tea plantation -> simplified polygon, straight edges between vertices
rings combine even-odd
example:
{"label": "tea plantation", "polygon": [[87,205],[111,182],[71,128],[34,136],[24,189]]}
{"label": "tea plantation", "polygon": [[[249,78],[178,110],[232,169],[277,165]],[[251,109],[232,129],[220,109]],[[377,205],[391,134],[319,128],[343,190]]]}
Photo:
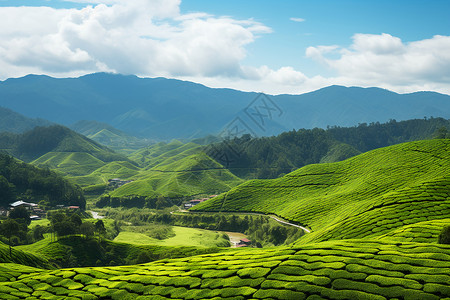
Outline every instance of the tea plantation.
{"label": "tea plantation", "polygon": [[173,259],[164,259],[145,264],[125,266],[73,268],[48,270],[45,265],[30,267],[10,263],[0,264],[0,299],[266,299],[327,299],[378,300],[397,299],[405,300],[450,299],[450,245],[438,244],[438,237],[444,226],[450,225],[450,140],[431,140],[401,144],[368,152],[342,162],[307,166],[278,179],[249,181],[223,194],[195,206],[195,211],[233,211],[270,213],[309,227],[311,231],[289,246],[259,249],[253,248],[228,250]]}
{"label": "tea plantation", "polygon": [[387,234],[394,230],[400,230],[405,226],[421,222],[450,218],[450,140],[428,140],[401,144],[368,152],[338,163],[309,165],[277,179],[269,180],[253,180],[238,186],[230,191],[194,207],[198,211],[239,211],[271,213],[311,228],[313,232],[301,238],[297,243],[305,243],[330,240],[375,237]]}
{"label": "tea plantation", "polygon": [[1,268],[0,299],[56,299],[60,298],[79,299],[277,299],[450,299],[450,245],[415,243],[400,243],[394,244],[378,240],[348,240],[325,242],[298,246],[268,249],[252,249],[238,250],[171,260],[165,260],[139,265],[115,267],[73,268],[57,270],[42,270],[5,263]]}

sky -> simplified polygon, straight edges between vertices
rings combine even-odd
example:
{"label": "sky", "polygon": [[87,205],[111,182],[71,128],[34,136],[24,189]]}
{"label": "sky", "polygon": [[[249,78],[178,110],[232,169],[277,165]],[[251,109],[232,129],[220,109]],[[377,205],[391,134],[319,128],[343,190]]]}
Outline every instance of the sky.
{"label": "sky", "polygon": [[43,74],[55,77],[76,77],[95,72],[108,72],[147,77],[165,77],[192,81],[208,86],[278,94],[300,94],[332,85],[379,87],[402,93],[421,91],[434,91],[450,95],[450,1],[444,0],[338,0],[239,0],[0,0],[0,80],[34,74]]}

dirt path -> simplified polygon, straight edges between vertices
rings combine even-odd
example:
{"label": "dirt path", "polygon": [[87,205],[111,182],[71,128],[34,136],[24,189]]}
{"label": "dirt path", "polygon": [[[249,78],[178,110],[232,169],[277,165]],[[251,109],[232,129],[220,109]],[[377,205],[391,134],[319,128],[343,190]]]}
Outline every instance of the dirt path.
{"label": "dirt path", "polygon": [[98,212],[92,211],[89,212],[92,214],[92,215],[94,219],[101,219],[105,218],[104,216],[100,216]]}
{"label": "dirt path", "polygon": [[242,239],[247,238],[247,236],[246,235],[242,233],[232,232],[220,231],[224,233],[225,233],[229,236],[232,249],[233,248],[235,248],[237,243]]}
{"label": "dirt path", "polygon": [[302,226],[294,224],[281,220],[274,216],[270,216],[271,218],[280,223],[292,226],[299,228],[300,228],[305,231],[305,232],[310,233],[310,230]]}

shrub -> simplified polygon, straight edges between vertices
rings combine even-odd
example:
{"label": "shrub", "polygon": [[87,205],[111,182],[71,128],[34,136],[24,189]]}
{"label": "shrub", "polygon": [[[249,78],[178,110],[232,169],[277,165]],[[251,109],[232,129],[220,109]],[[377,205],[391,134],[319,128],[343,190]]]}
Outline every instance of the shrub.
{"label": "shrub", "polygon": [[446,225],[441,232],[438,239],[438,243],[441,244],[450,244],[450,225]]}

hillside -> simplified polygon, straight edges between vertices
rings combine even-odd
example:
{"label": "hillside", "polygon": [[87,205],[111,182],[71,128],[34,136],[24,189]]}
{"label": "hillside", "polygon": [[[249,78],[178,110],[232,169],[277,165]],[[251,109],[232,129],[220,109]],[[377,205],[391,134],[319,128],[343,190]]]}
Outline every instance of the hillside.
{"label": "hillside", "polygon": [[99,143],[107,146],[112,149],[116,151],[129,152],[143,148],[153,143],[151,140],[136,137],[119,130],[108,124],[95,121],[82,120],[75,123],[69,126],[73,130]]}
{"label": "hillside", "polygon": [[34,119],[26,117],[25,116],[6,108],[0,106],[0,131],[16,133],[22,133],[35,127],[40,126],[50,126],[52,123],[46,120],[38,118]]}
{"label": "hillside", "polygon": [[139,166],[144,168],[149,169],[157,165],[162,163],[168,159],[172,157],[171,162],[177,159],[191,155],[198,152],[200,145],[193,143],[183,143],[177,140],[174,140],[168,143],[161,142],[136,151],[128,156],[129,159],[139,164]]}
{"label": "hillside", "polygon": [[44,270],[32,271],[9,267],[3,268],[2,275],[8,278],[12,277],[14,281],[6,280],[0,284],[0,297],[7,299],[14,297],[45,299],[53,297],[74,297],[86,299],[244,299],[356,299],[360,300],[413,299],[423,299],[436,300],[450,297],[449,281],[450,255],[450,245],[445,245],[414,243],[401,243],[393,244],[380,241],[363,240],[336,241],[298,246],[269,249],[244,249],[171,260],[167,259],[140,265],[116,267],[73,268],[50,271]]}
{"label": "hillside", "polygon": [[90,154],[100,160],[107,162],[117,160],[127,160],[124,156],[118,154],[104,146],[97,143],[80,134],[77,133],[63,126],[56,125],[45,127],[37,127],[22,134],[13,135],[9,134],[4,134],[0,140],[0,149],[4,149],[14,156],[28,162],[36,159],[50,152],[59,153],[83,153]]}
{"label": "hillside", "polygon": [[[242,180],[231,173],[218,163],[197,149],[195,154],[191,154],[192,148],[186,150],[173,156],[170,156],[155,166],[147,170],[143,171],[130,183],[128,183],[109,193],[105,196],[98,205],[113,205],[113,202],[120,201],[122,206],[128,206],[125,202],[138,201],[138,206],[146,205],[148,207],[155,207],[154,200],[161,196],[165,198],[174,199],[201,194],[215,194],[226,191],[235,186],[243,182]],[[150,200],[152,204],[148,203]]]}
{"label": "hillside", "polygon": [[449,173],[450,165],[450,139],[411,142],[374,150],[337,163],[309,165],[277,179],[248,181],[224,194],[197,205],[191,210],[200,211],[241,211],[271,213],[312,228],[312,233],[301,238],[298,243],[339,239],[377,237],[413,223],[448,218],[450,211],[449,191],[450,181]]}
{"label": "hillside", "polygon": [[326,129],[303,129],[284,132],[276,136],[255,138],[248,135],[218,142],[205,146],[205,152],[228,168],[232,172],[239,177],[252,179],[256,178],[263,179],[275,178],[309,164],[336,162],[374,149],[411,141],[428,139],[440,136],[444,138],[450,135],[450,121],[442,118],[430,118],[428,119],[416,119],[397,122],[393,120],[386,123],[375,123],[367,124],[363,123],[352,127],[343,127],[333,126]]}
{"label": "hillside", "polygon": [[29,164],[21,162],[8,155],[0,153],[0,207],[8,207],[9,204],[19,200],[25,200],[36,203],[43,201],[45,205],[49,205],[53,206],[60,205],[74,205],[79,206],[84,209],[86,202],[81,189],[73,185],[60,175],[47,169],[41,169]]}
{"label": "hillside", "polygon": [[[48,237],[33,244],[20,246],[15,247],[17,253],[26,253],[31,257],[40,257],[34,265],[27,261],[22,262],[16,259],[15,263],[34,266],[42,266],[53,265],[59,268],[65,267],[88,266],[97,266],[126,265],[153,261],[168,258],[174,258],[218,252],[220,249],[216,247],[203,248],[190,246],[175,246],[171,247],[156,245],[141,245],[110,241],[105,239],[100,240],[92,238],[87,239],[81,236],[66,236],[53,241]],[[46,264],[41,263],[46,261]]]}
{"label": "hillside", "polygon": [[377,88],[367,88],[332,86],[309,93],[298,95],[287,95],[269,96],[279,109],[277,115],[264,119],[263,126],[250,117],[255,104],[258,104],[258,93],[249,93],[228,89],[214,89],[190,82],[161,78],[139,78],[135,76],[128,76],[100,73],[74,78],[53,78],[46,76],[29,75],[21,78],[4,80],[0,85],[0,105],[32,118],[41,117],[67,126],[81,120],[92,120],[109,124],[122,131],[147,138],[163,140],[196,138],[219,133],[238,116],[257,136],[269,136],[293,129],[335,126],[354,126],[360,123],[386,122],[391,119],[402,120],[427,117],[437,117],[450,118],[450,96],[428,92],[400,94]]}
{"label": "hillside", "polygon": [[[48,261],[40,256],[29,252],[25,251],[18,250],[14,248],[11,249],[11,256],[9,250],[9,246],[1,242],[0,243],[0,282],[11,279],[3,269],[11,267],[14,269],[30,270],[30,269],[34,272],[39,271],[38,269],[30,268],[25,267],[25,266],[39,268],[52,268]],[[21,267],[18,266],[21,265]]]}

